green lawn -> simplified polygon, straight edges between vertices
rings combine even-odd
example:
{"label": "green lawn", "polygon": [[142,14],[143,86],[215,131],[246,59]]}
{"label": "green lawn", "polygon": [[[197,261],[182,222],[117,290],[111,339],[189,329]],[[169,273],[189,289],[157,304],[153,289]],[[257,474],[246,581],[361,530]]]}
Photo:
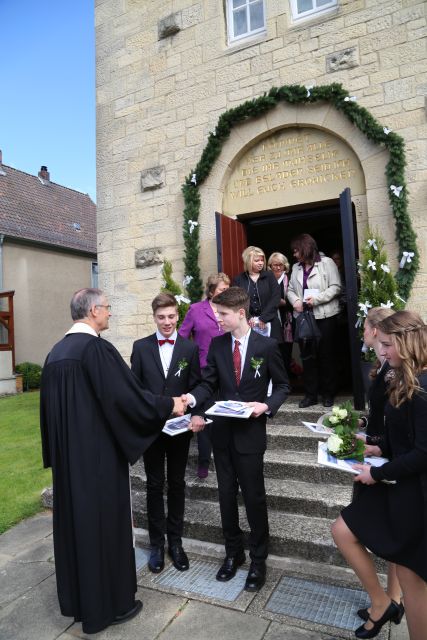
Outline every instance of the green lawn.
{"label": "green lawn", "polygon": [[21,395],[0,398],[0,534],[24,518],[28,517],[42,510],[40,495],[42,488],[51,485],[51,469],[43,469],[41,451],[39,421],[39,392],[27,392]]}

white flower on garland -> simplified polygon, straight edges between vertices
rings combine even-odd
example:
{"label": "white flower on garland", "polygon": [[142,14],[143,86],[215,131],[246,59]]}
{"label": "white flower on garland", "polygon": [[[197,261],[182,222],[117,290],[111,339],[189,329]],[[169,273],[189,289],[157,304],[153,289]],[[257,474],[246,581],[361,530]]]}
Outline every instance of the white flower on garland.
{"label": "white flower on garland", "polygon": [[311,93],[311,89],[313,89],[314,85],[306,85],[305,87],[307,91],[307,93],[306,97],[310,97]]}
{"label": "white flower on garland", "polygon": [[390,273],[390,267],[386,264],[381,264],[381,269],[386,273]]}
{"label": "white flower on garland", "polygon": [[390,185],[390,189],[392,192],[396,197],[400,197],[400,194],[403,188],[403,186]]}
{"label": "white flower on garland", "polygon": [[381,306],[383,308],[391,308],[395,305],[394,304],[392,301],[388,300],[387,303],[381,303],[380,307]]}
{"label": "white flower on garland", "polygon": [[197,221],[189,220],[188,221],[189,229],[189,233],[192,234],[194,230],[195,227],[198,226],[199,223]]}
{"label": "white flower on garland", "polygon": [[357,97],[355,96],[346,96],[344,99],[345,102],[355,102],[357,101]]}
{"label": "white flower on garland", "polygon": [[190,284],[193,279],[193,276],[189,275],[188,275],[186,276],[185,276],[182,282],[183,286],[186,287]]}
{"label": "white flower on garland", "polygon": [[373,248],[376,251],[378,251],[378,248],[376,243],[376,239],[374,238],[372,239],[368,239],[368,243],[369,247]]}
{"label": "white flower on garland", "polygon": [[376,270],[376,262],[369,259],[368,261],[367,268],[369,269]]}
{"label": "white flower on garland", "polygon": [[190,304],[190,299],[181,294],[179,294],[174,296],[179,306],[182,303]]}
{"label": "white flower on garland", "polygon": [[196,186],[197,184],[197,180],[196,173],[193,173],[190,182]]}
{"label": "white flower on garland", "polygon": [[383,130],[385,134],[386,135],[390,135],[388,134],[392,132],[392,129],[389,128],[385,126],[384,128],[383,126]]}
{"label": "white flower on garland", "polygon": [[372,306],[368,301],[365,301],[365,303],[358,303],[360,310],[364,315],[366,317],[368,313],[368,309],[373,307]]}
{"label": "white flower on garland", "polygon": [[407,251],[403,251],[401,260],[399,264],[399,268],[403,268],[405,266],[406,262],[410,263],[415,254],[414,252]]}

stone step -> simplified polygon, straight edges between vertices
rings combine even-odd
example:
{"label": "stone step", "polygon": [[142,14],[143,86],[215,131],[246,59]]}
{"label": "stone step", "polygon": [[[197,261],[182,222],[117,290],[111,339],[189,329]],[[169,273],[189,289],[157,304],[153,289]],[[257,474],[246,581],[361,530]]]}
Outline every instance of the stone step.
{"label": "stone step", "polygon": [[[318,517],[308,517],[303,515],[278,511],[269,511],[270,535],[270,550],[273,554],[343,566],[345,562],[333,543],[330,530],[331,520]],[[219,505],[214,502],[191,500],[186,503],[184,530],[184,536],[212,543],[223,544]],[[134,520],[137,527],[147,528],[145,500],[145,493],[137,491],[133,491],[133,508]],[[249,529],[243,507],[239,507],[240,525],[246,537]]]}
{"label": "stone step", "polygon": [[[299,513],[303,515],[334,519],[338,516],[342,508],[350,502],[352,493],[351,486],[326,484],[314,486],[310,483],[295,480],[266,478],[265,482],[269,512],[275,510],[290,513]],[[199,480],[189,468],[186,475],[186,495],[187,503],[194,500],[218,502],[218,493],[215,473],[210,473],[206,479]],[[146,489],[145,475],[133,475],[131,479],[132,490],[145,493]],[[241,496],[239,498],[242,504]]]}

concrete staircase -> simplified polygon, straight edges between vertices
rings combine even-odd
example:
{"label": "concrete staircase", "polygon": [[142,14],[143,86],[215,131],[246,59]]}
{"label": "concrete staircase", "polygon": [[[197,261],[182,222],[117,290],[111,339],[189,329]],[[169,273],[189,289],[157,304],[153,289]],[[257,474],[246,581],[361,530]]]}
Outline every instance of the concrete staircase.
{"label": "concrete staircase", "polygon": [[[351,501],[353,476],[317,465],[317,443],[322,437],[309,431],[301,424],[302,420],[315,422],[326,410],[320,405],[303,410],[298,408],[299,398],[293,397],[287,401],[274,419],[268,422],[268,447],[265,457],[265,475],[268,500],[271,543],[270,548],[272,554],[330,564],[341,565],[345,564],[340,554],[335,547],[331,538],[330,525],[342,508]],[[207,480],[199,480],[196,475],[197,465],[197,451],[196,438],[192,440],[186,477],[187,485],[187,495],[184,536],[209,543],[223,543],[215,473],[213,462]],[[145,477],[143,462],[139,461],[131,470],[133,509],[136,526],[146,528]],[[241,520],[243,530],[247,532],[248,528],[242,505]]]}

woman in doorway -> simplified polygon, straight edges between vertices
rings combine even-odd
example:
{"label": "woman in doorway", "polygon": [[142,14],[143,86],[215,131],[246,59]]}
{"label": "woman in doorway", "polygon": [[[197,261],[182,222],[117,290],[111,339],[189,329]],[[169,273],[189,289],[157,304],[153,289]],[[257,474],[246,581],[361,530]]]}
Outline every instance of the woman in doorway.
{"label": "woman in doorway", "polygon": [[386,437],[381,450],[391,460],[378,468],[363,463],[354,466],[359,472],[354,481],[368,485],[344,511],[332,527],[333,537],[339,549],[355,572],[371,599],[371,606],[368,620],[355,631],[356,638],[374,638],[387,621],[401,622],[401,610],[380,585],[369,549],[375,554],[397,565],[397,575],[403,591],[410,640],[425,640],[427,625],[427,326],[416,312],[399,311],[377,324],[377,329],[381,355],[385,357],[395,374],[389,385],[389,401],[385,407]]}
{"label": "woman in doorway", "polygon": [[[357,436],[366,442],[366,455],[380,456],[384,446],[385,436],[384,415],[385,405],[387,401],[387,391],[389,383],[393,377],[394,373],[386,359],[381,355],[377,329],[380,322],[394,314],[392,309],[385,307],[374,307],[369,310],[365,320],[363,337],[365,346],[374,350],[377,357],[370,374],[371,382],[368,395],[369,405],[369,411],[368,416],[361,418],[358,427],[366,429],[366,436]],[[400,620],[404,613],[404,605],[400,602],[401,588],[397,578],[395,563],[388,563],[387,594],[391,600],[398,604]],[[353,501],[362,492],[367,489],[362,483],[354,483]],[[370,609],[363,608],[358,611],[359,617],[366,621],[371,613]]]}
{"label": "woman in doorway", "polygon": [[339,312],[339,297],[341,290],[339,271],[332,259],[319,254],[316,242],[309,234],[302,234],[292,240],[291,246],[296,262],[293,267],[288,289],[288,299],[293,307],[295,318],[306,308],[312,309],[321,335],[319,341],[309,340],[299,343],[303,367],[303,379],[305,391],[305,397],[300,401],[299,406],[304,408],[317,403],[319,393],[323,394],[323,406],[328,407],[333,405],[334,395],[336,391],[336,341],[337,319]]}
{"label": "woman in doorway", "polygon": [[[207,355],[212,338],[222,334],[224,330],[219,326],[216,306],[212,302],[213,297],[230,287],[230,278],[224,273],[220,273],[209,276],[206,282],[206,290],[205,288],[206,299],[200,302],[190,305],[188,311],[178,332],[184,338],[192,338],[199,348],[200,367],[203,370],[207,363]],[[197,474],[200,479],[205,479],[208,475],[212,447],[210,441],[209,426],[197,433],[198,451],[198,467]]]}
{"label": "woman in doorway", "polygon": [[266,260],[264,252],[259,247],[249,246],[243,251],[242,256],[245,271],[234,278],[233,285],[243,288],[248,294],[250,298],[250,318],[249,323],[252,328],[276,339],[278,343],[282,343],[281,326],[278,315],[278,310],[280,302],[280,288],[275,277],[272,272],[266,270]]}
{"label": "woman in doorway", "polygon": [[275,276],[280,287],[280,293],[281,297],[278,311],[278,315],[282,329],[283,342],[279,344],[286,370],[290,379],[291,376],[291,368],[290,370],[293,343],[292,326],[292,317],[291,308],[286,297],[289,282],[288,275],[290,268],[288,259],[281,252],[275,252],[270,255],[267,263],[268,267]]}

